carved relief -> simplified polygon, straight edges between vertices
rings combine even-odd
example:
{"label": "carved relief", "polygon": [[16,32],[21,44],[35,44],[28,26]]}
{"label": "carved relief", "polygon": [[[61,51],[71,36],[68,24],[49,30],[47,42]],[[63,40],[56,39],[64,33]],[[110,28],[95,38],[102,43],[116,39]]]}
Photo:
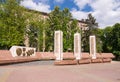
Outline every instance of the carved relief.
{"label": "carved relief", "polygon": [[21,48],[17,48],[16,51],[16,52],[19,57],[22,53],[22,49]]}
{"label": "carved relief", "polygon": [[12,46],[10,50],[11,52],[13,57],[18,56],[35,56],[35,48],[24,47],[20,46],[13,46],[13,48]]}

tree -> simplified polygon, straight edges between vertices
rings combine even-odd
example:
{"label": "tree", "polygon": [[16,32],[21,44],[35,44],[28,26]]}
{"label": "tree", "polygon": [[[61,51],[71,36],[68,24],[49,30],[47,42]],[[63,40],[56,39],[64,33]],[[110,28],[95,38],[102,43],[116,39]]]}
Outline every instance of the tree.
{"label": "tree", "polygon": [[120,51],[120,24],[118,23],[117,23],[113,26],[112,33],[112,37],[111,42],[112,40],[113,49],[111,50],[116,50]]}
{"label": "tree", "polygon": [[112,38],[112,30],[113,28],[109,26],[110,27],[105,27],[107,28],[103,29],[103,32],[101,38],[103,45],[103,52],[112,52],[112,46],[111,42]]}
{"label": "tree", "polygon": [[101,39],[103,44],[102,49],[103,47],[103,52],[109,52],[114,54],[116,58],[116,60],[120,60],[120,24],[118,23],[115,24],[115,25],[107,27],[106,28],[101,31],[103,31],[101,35]]}
{"label": "tree", "polygon": [[27,38],[28,39],[26,43],[28,43],[26,45],[30,47],[35,47],[37,51],[42,51],[46,50],[45,47],[46,49],[46,44],[45,43],[46,39],[45,35],[47,35],[45,33],[47,32],[45,32],[47,25],[46,19],[39,14],[41,13],[29,13],[25,14],[27,15],[29,19],[27,20],[26,29],[25,35]]}
{"label": "tree", "polygon": [[[54,31],[59,30],[63,31],[63,41],[64,49],[62,50],[66,51],[71,48],[73,51],[73,41],[72,43],[73,37],[73,33],[75,33],[75,31],[78,32],[74,29],[77,29],[77,21],[76,20],[72,20],[72,16],[69,10],[70,9],[65,8],[65,9],[61,11],[57,5],[54,10],[50,13],[48,20],[49,26],[47,33],[48,37],[50,37],[48,41],[49,41],[53,42],[54,40]],[[49,44],[48,42],[49,46],[53,48],[53,45],[55,44],[51,43]],[[80,30],[79,28],[78,30]]]}
{"label": "tree", "polygon": [[0,30],[1,28],[0,32],[1,34],[0,39],[1,37],[0,42],[1,49],[2,48],[10,49],[8,48],[14,45],[25,45],[23,44],[24,36],[25,20],[25,18],[23,14],[22,15],[23,8],[19,6],[19,3],[15,1],[17,0],[8,0],[3,4],[1,6],[2,8],[0,10]]}
{"label": "tree", "polygon": [[116,23],[113,27],[112,31],[111,42],[112,46],[112,50],[114,54],[115,55],[117,60],[120,60],[120,23]]}
{"label": "tree", "polygon": [[98,27],[98,23],[96,23],[96,19],[92,16],[91,12],[89,15],[88,13],[88,17],[85,22],[87,23],[89,32],[89,35],[93,35],[93,33],[94,35],[93,30]]}
{"label": "tree", "polygon": [[84,51],[87,52],[89,52],[89,37],[90,35],[94,35],[98,34],[94,32],[99,29],[96,27],[98,27],[98,23],[96,23],[96,19],[91,15],[93,14],[88,14],[88,18],[87,19],[86,18],[84,22],[86,23],[88,28],[82,32],[82,42],[83,46],[82,46]]}

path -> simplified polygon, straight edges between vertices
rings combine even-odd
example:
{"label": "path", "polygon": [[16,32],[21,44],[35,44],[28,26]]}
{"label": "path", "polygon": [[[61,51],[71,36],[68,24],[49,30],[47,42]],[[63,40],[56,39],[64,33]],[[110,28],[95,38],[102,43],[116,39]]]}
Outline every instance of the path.
{"label": "path", "polygon": [[33,62],[18,64],[4,66],[0,66],[0,82],[120,82],[120,62],[105,63],[95,64],[91,64],[77,65],[59,66],[55,66],[51,63],[53,63],[53,61],[35,61],[37,62]]}

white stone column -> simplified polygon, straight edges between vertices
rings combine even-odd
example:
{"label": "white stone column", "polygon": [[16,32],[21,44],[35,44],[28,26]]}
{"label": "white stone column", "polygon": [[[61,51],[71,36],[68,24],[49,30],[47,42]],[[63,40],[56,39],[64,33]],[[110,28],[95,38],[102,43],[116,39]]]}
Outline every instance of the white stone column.
{"label": "white stone column", "polygon": [[93,36],[91,36],[89,37],[90,45],[90,56],[93,58],[91,59],[96,59],[96,38],[94,34]]}
{"label": "white stone column", "polygon": [[80,33],[75,33],[74,36],[74,56],[75,56],[77,60],[81,59],[81,38]]}
{"label": "white stone column", "polygon": [[54,38],[54,55],[56,56],[56,60],[63,60],[63,32],[61,31],[55,31]]}

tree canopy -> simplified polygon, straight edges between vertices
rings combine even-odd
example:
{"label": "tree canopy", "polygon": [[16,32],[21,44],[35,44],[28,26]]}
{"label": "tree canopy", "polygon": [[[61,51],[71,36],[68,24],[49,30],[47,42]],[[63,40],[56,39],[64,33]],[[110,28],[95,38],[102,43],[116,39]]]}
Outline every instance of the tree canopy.
{"label": "tree canopy", "polygon": [[[69,49],[73,50],[73,37],[74,33],[78,31],[79,32],[80,32],[80,28],[78,28],[78,24],[77,20],[73,19],[75,20],[72,20],[72,16],[69,10],[69,9],[66,8],[62,10],[61,11],[57,5],[54,10],[50,13],[48,20],[49,24],[49,30],[47,30],[48,37],[49,37],[51,38],[47,41],[49,41],[49,40],[53,42],[54,37],[53,34],[54,36],[54,31],[60,30],[63,31],[63,41],[64,49],[62,50],[67,51]],[[51,43],[50,46],[53,47],[53,43]]]}
{"label": "tree canopy", "polygon": [[7,0],[7,2],[3,4],[0,4],[0,39],[1,37],[0,42],[0,46],[3,46],[1,47],[0,48],[5,48],[7,49],[13,45],[23,45],[24,36],[25,18],[22,13],[23,9],[15,0]]}

